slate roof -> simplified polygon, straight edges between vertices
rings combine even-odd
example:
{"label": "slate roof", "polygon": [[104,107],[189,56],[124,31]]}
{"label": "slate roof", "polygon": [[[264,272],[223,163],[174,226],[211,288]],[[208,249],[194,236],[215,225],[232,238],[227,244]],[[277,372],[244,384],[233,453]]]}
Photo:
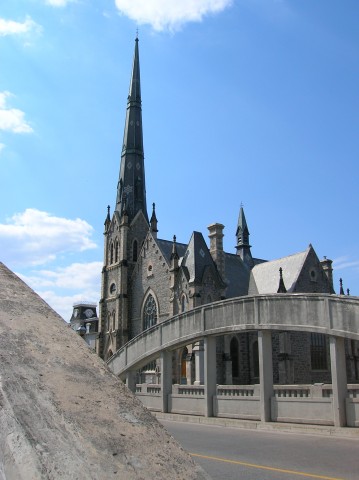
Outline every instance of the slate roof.
{"label": "slate roof", "polygon": [[307,250],[285,257],[271,261],[265,262],[254,266],[251,272],[250,277],[248,295],[277,293],[279,282],[279,268],[283,268],[283,280],[288,293],[293,292],[294,287],[309,252],[309,248]]}
{"label": "slate roof", "polygon": [[203,237],[202,233],[194,231],[191,238],[186,250],[185,254],[181,260],[181,267],[185,267],[188,269],[189,277],[189,282],[201,282],[206,267],[211,266],[217,271],[215,264],[209,251],[206,243]]}
{"label": "slate roof", "polygon": [[250,271],[248,267],[244,263],[239,255],[227,253],[225,253],[225,275],[228,286],[226,292],[226,298],[230,298],[245,295],[247,295],[248,291],[248,287]]}
{"label": "slate roof", "polygon": [[[158,239],[156,241],[164,257],[167,261],[169,264],[172,251],[172,248],[173,242],[168,240]],[[176,243],[177,253],[180,258],[184,256],[187,246],[186,244],[180,243]]]}

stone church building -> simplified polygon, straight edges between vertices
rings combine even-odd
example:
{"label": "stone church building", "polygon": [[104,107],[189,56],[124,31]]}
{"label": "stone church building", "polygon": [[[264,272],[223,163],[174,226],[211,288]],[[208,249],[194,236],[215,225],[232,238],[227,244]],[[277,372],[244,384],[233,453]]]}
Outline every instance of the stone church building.
{"label": "stone church building", "polygon": [[[131,80],[128,98],[116,202],[113,212],[108,208],[104,231],[104,259],[99,316],[99,337],[96,347],[97,353],[107,361],[123,344],[146,329],[177,314],[221,299],[245,295],[299,293],[333,293],[332,261],[325,258],[320,260],[311,244],[301,252],[275,260],[267,261],[253,257],[249,240],[249,231],[243,207],[240,208],[236,233],[236,252],[225,252],[223,248],[223,224],[215,223],[208,226],[208,246],[201,232],[194,231],[186,245],[173,239],[160,239],[154,203],[148,217],[146,194],[138,37],[136,37]],[[331,382],[328,340],[324,335],[294,332],[276,332],[272,337],[274,382],[278,384]],[[256,332],[246,332],[217,338],[217,384],[257,384],[259,377],[258,356],[258,341]],[[173,383],[201,384],[203,380],[203,348],[200,342],[186,347],[173,354]],[[347,342],[347,366],[349,383],[358,380],[359,354],[355,342]],[[155,382],[158,368],[155,362],[146,367],[141,380]]]}

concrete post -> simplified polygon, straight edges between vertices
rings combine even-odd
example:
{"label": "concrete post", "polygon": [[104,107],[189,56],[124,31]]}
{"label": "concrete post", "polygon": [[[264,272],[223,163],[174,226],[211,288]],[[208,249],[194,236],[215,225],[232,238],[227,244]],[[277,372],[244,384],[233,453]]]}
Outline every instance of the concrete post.
{"label": "concrete post", "polygon": [[131,370],[126,373],[126,385],[128,389],[134,393],[135,393],[136,389],[136,372],[135,370]]}
{"label": "concrete post", "polygon": [[205,416],[209,417],[213,416],[213,399],[216,393],[216,384],[217,386],[216,377],[216,337],[206,337],[204,340],[204,380],[205,402]]}
{"label": "concrete post", "polygon": [[344,338],[330,336],[330,348],[331,370],[332,380],[333,400],[333,404],[334,426],[346,426],[346,408],[347,386],[346,364],[345,359],[345,355]]}
{"label": "concrete post", "polygon": [[199,341],[201,342],[197,342],[193,348],[193,351],[195,355],[195,378],[194,385],[203,385],[204,381],[204,362],[203,341]]}
{"label": "concrete post", "polygon": [[271,421],[271,400],[273,393],[273,376],[272,353],[272,346],[271,331],[262,330],[258,332],[258,344],[259,362],[260,384],[260,406],[261,422],[267,422]]}
{"label": "concrete post", "polygon": [[169,401],[168,403],[169,396],[172,392],[172,352],[168,351],[163,351],[160,358],[161,378],[161,386],[162,408],[162,413],[168,413],[169,409]]}
{"label": "concrete post", "polygon": [[187,385],[192,385],[192,352],[189,352],[186,358],[186,379]]}

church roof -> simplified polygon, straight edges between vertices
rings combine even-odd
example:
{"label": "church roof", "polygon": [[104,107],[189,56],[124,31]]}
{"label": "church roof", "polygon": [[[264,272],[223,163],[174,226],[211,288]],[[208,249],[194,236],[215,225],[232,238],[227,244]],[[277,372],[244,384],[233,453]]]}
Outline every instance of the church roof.
{"label": "church roof", "polygon": [[194,231],[191,238],[184,255],[181,261],[181,267],[186,267],[188,271],[189,275],[189,282],[201,282],[206,267],[211,266],[216,270],[216,267],[203,236],[201,232]]}
{"label": "church roof", "polygon": [[282,268],[283,280],[288,293],[293,292],[297,280],[309,252],[310,248],[309,248],[304,251],[278,259],[262,263],[253,267],[250,276],[248,295],[277,293],[279,282],[279,268]]}
{"label": "church roof", "polygon": [[[164,257],[167,261],[169,264],[170,262],[172,250],[173,242],[174,241],[170,241],[161,239],[157,239],[156,241]],[[179,257],[183,257],[185,253],[187,246],[186,244],[180,243],[176,243],[177,251]]]}
{"label": "church roof", "polygon": [[225,253],[225,280],[228,285],[226,291],[226,297],[229,298],[245,295],[247,295],[248,291],[248,287],[250,271],[246,264],[243,261],[240,256],[235,254]]}

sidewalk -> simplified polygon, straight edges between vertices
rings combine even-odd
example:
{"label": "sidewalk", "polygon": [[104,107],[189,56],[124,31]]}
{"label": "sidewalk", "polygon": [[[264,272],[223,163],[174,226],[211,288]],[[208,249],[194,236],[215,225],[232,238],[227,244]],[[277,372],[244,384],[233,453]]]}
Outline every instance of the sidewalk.
{"label": "sidewalk", "polygon": [[351,438],[355,440],[359,440],[359,428],[343,427],[339,427],[320,425],[297,424],[291,423],[265,422],[227,418],[213,417],[209,417],[190,415],[155,412],[150,412],[154,414],[159,421],[164,420],[186,423],[191,423],[220,426],[234,428],[239,428],[266,431],[274,431],[291,433],[330,436]]}

